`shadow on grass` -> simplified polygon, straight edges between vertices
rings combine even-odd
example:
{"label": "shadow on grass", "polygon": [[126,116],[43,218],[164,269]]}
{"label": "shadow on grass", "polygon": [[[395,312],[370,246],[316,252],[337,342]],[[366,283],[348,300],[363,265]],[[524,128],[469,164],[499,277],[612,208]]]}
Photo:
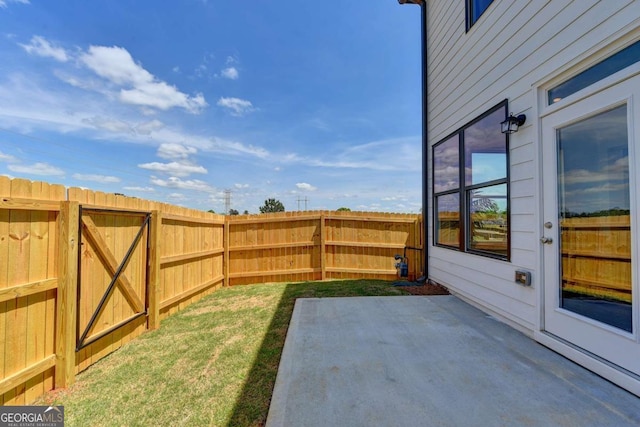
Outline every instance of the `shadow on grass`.
{"label": "shadow on grass", "polygon": [[289,284],[284,290],[250,372],[232,413],[228,426],[261,426],[265,425],[279,364],[296,298],[348,297],[353,296],[382,296],[407,295],[407,291],[391,286],[391,282],[372,280],[346,280],[348,281],[318,282],[308,282]]}

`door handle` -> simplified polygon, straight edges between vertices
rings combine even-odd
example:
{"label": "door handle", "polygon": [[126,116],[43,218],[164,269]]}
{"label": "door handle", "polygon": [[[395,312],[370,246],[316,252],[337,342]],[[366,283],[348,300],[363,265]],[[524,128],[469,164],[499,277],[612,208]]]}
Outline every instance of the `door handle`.
{"label": "door handle", "polygon": [[540,242],[543,244],[551,244],[553,241],[553,239],[549,237],[544,237],[544,236],[540,238]]}

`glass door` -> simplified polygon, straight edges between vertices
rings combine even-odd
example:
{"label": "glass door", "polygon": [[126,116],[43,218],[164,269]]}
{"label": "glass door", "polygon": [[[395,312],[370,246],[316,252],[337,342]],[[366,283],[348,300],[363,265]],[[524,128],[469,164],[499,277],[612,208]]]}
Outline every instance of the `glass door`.
{"label": "glass door", "polygon": [[544,264],[544,326],[546,331],[559,337],[624,369],[640,375],[640,347],[637,327],[638,317],[635,251],[634,247],[637,215],[631,180],[633,141],[637,141],[633,134],[633,90],[633,79],[551,114],[543,119],[543,186],[544,220],[542,237]]}

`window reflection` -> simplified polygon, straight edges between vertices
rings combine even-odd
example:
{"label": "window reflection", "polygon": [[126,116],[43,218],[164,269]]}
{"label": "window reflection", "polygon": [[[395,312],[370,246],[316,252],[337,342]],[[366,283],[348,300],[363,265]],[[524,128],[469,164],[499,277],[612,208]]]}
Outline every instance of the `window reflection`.
{"label": "window reflection", "polygon": [[631,237],[627,113],[627,109],[624,105],[557,130],[558,152],[558,169],[561,267],[561,307],[587,317],[632,333],[632,298]]}
{"label": "window reflection", "polygon": [[590,216],[597,216],[601,213],[613,210],[621,210],[627,212],[630,208],[627,121],[627,107],[624,105],[558,130],[559,158],[560,165],[559,180],[561,187],[561,208],[563,217]]}
{"label": "window reflection", "polygon": [[470,232],[469,241],[469,247],[476,250],[487,251],[507,255],[508,241],[507,188],[505,184],[493,186],[471,191],[469,203],[470,207],[469,228]]}
{"label": "window reflection", "polygon": [[556,86],[548,91],[548,104],[550,105],[560,101],[564,98],[633,64],[640,61],[640,40],[617,53],[609,57],[566,81]]}
{"label": "window reflection", "polygon": [[460,202],[459,193],[440,196],[436,198],[437,211],[437,215],[435,227],[436,231],[436,243],[448,246],[459,247],[460,243]]}
{"label": "window reflection", "polygon": [[467,9],[469,25],[468,26],[470,27],[476,22],[494,0],[468,0]]}
{"label": "window reflection", "polygon": [[459,187],[460,178],[459,169],[459,135],[455,136],[444,142],[434,147],[434,189],[436,193],[455,189]]}
{"label": "window reflection", "polygon": [[506,149],[505,138],[496,124],[504,120],[504,110],[498,110],[469,127],[464,133],[465,161],[465,181],[466,185],[474,185],[492,181],[498,179],[504,179],[506,176]]}

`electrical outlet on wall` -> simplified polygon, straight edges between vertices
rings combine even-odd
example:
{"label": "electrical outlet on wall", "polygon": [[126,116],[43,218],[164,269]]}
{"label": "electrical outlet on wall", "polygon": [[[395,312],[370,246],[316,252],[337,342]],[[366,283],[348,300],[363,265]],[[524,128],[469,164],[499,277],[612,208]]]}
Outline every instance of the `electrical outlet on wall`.
{"label": "electrical outlet on wall", "polygon": [[522,285],[526,286],[530,286],[531,284],[531,273],[527,271],[519,270],[518,269],[515,273],[515,282]]}

